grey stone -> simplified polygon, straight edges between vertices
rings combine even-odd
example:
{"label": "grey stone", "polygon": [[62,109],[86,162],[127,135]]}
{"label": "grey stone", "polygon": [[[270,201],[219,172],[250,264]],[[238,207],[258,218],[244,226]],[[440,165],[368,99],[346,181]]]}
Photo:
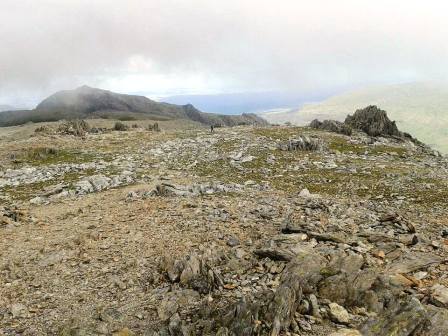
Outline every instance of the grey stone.
{"label": "grey stone", "polygon": [[28,310],[26,306],[20,303],[16,303],[11,305],[10,309],[11,315],[12,313],[13,318],[20,318],[24,317],[28,314]]}
{"label": "grey stone", "polygon": [[344,307],[341,306],[336,303],[331,303],[328,305],[329,309],[329,313],[330,319],[334,322],[338,323],[345,324],[349,323],[350,318],[349,314]]}
{"label": "grey stone", "polygon": [[240,242],[236,237],[232,236],[228,238],[227,243],[228,246],[233,247],[240,245]]}
{"label": "grey stone", "polygon": [[439,307],[446,308],[448,308],[448,288],[445,286],[438,284],[437,284],[432,287],[431,288],[431,302],[435,305]]}
{"label": "grey stone", "polygon": [[165,299],[167,300],[162,300],[162,301],[158,306],[157,310],[158,314],[158,316],[162,321],[166,321],[168,320],[178,311],[179,307],[178,303],[173,299]]}
{"label": "grey stone", "polygon": [[369,319],[360,329],[361,334],[364,336],[378,336],[389,335],[400,336],[423,335],[423,333],[430,323],[429,316],[423,305],[415,298],[409,298],[404,301],[396,301],[387,309],[382,312],[379,316]]}

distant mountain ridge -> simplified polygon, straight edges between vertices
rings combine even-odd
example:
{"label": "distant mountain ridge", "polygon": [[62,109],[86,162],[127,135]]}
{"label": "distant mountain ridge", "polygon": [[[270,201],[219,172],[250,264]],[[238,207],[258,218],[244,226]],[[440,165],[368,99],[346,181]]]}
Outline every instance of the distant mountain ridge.
{"label": "distant mountain ridge", "polygon": [[429,82],[421,82],[417,83],[411,83],[371,87],[334,96],[320,103],[314,104],[308,104],[299,109],[283,113],[269,114],[260,114],[268,121],[274,123],[289,121],[297,124],[304,125],[317,118],[321,120],[332,119],[343,121],[347,115],[352,113],[356,110],[371,105],[375,105],[387,112],[391,119],[396,121],[399,128],[440,151],[448,154],[448,85],[443,83]]}
{"label": "distant mountain ridge", "polygon": [[121,94],[105,90],[83,86],[73,90],[60,91],[43,100],[34,110],[10,111],[0,114],[0,126],[11,126],[31,122],[57,121],[64,119],[79,119],[98,118],[128,120],[148,119],[161,121],[166,120],[183,119],[195,121],[207,125],[215,125],[232,126],[240,124],[268,124],[265,120],[253,114],[246,114],[234,116],[222,115],[201,112],[191,104],[179,105],[157,102],[143,96]]}

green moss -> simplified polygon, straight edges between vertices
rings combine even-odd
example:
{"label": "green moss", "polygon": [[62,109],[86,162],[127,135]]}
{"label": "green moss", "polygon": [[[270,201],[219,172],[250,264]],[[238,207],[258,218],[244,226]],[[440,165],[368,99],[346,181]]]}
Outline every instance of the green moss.
{"label": "green moss", "polygon": [[329,277],[338,274],[340,271],[334,268],[330,267],[325,267],[320,270],[320,274],[325,277]]}

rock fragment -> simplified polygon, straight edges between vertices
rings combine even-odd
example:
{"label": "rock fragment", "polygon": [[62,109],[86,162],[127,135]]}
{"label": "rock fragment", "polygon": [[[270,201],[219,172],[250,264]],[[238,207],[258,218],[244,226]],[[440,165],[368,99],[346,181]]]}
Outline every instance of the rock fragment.
{"label": "rock fragment", "polygon": [[431,300],[433,304],[439,307],[444,308],[448,308],[448,288],[445,286],[439,284],[435,284],[431,289],[432,294],[431,295]]}
{"label": "rock fragment", "polygon": [[345,324],[349,323],[350,318],[349,314],[344,307],[341,306],[336,303],[331,303],[328,305],[329,309],[329,313],[330,319],[334,322],[338,323]]}

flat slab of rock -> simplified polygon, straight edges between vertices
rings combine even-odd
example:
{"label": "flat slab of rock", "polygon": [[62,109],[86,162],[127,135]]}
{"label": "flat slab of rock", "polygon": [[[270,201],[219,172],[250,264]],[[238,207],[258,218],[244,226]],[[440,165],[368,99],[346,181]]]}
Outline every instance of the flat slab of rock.
{"label": "flat slab of rock", "polygon": [[408,253],[399,259],[389,266],[387,272],[390,273],[399,273],[404,274],[418,271],[423,270],[432,265],[439,264],[444,260],[442,258],[432,254],[426,253]]}
{"label": "flat slab of rock", "polygon": [[432,293],[431,298],[432,303],[437,306],[440,307],[444,308],[448,308],[448,288],[445,286],[439,284],[435,284],[431,289]]}
{"label": "flat slab of rock", "polygon": [[329,336],[362,336],[360,332],[358,330],[354,329],[341,329],[335,332],[330,334]]}
{"label": "flat slab of rock", "polygon": [[426,331],[427,335],[436,336],[443,336],[447,335],[448,327],[448,310],[432,306],[431,304],[426,307],[430,317],[430,325]]}

